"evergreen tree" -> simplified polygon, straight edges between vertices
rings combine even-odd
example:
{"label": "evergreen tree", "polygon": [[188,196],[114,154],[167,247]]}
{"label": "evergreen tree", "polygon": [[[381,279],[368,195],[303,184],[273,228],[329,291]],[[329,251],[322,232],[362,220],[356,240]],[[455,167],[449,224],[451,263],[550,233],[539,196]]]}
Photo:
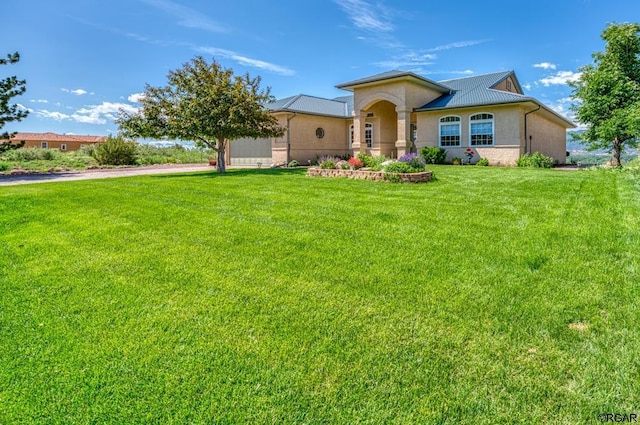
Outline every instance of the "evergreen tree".
{"label": "evergreen tree", "polygon": [[[17,104],[10,104],[10,100],[14,97],[23,94],[26,90],[26,80],[18,80],[16,76],[12,76],[0,80],[0,131],[6,123],[14,121],[20,121],[28,115],[28,111],[23,109]],[[13,144],[9,140],[14,133],[4,132],[0,134],[0,153],[23,146],[25,143]],[[12,54],[8,54],[6,59],[0,59],[0,65],[4,65],[17,63],[20,58],[19,52],[16,52]]]}

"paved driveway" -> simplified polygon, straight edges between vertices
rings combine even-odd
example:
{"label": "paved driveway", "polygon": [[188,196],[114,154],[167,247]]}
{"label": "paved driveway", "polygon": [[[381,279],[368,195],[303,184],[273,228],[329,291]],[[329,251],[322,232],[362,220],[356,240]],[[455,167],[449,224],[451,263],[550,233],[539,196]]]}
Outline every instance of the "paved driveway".
{"label": "paved driveway", "polygon": [[4,186],[64,181],[69,181],[110,178],[141,175],[163,174],[206,171],[214,171],[215,167],[211,167],[206,164],[183,164],[177,165],[167,165],[151,166],[111,169],[99,169],[82,171],[36,174],[0,175],[0,186]]}

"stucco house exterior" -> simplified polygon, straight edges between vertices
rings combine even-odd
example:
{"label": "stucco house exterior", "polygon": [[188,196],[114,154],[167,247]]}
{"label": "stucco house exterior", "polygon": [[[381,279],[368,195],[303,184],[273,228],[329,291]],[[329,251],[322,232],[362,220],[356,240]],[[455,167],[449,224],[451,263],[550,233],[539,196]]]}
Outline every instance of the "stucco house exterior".
{"label": "stucco house exterior", "polygon": [[49,149],[57,149],[61,151],[74,151],[79,150],[82,145],[87,145],[101,143],[106,141],[108,137],[102,136],[76,135],[57,134],[52,132],[42,133],[35,133],[17,132],[11,139],[11,143],[16,143],[25,142],[24,148],[31,148],[33,147]]}
{"label": "stucco house exterior", "polygon": [[403,71],[391,71],[340,84],[335,87],[351,92],[352,95],[328,99],[305,95],[297,95],[279,100],[267,106],[286,130],[284,137],[270,139],[235,141],[230,144],[230,164],[250,163],[257,158],[252,153],[262,149],[258,159],[263,163],[287,163],[293,159],[304,165],[322,155],[353,155],[359,152],[397,157],[426,146],[438,146],[447,149],[447,159],[463,158],[466,148],[472,148],[475,154],[474,159],[487,158],[492,165],[513,165],[522,154],[538,151],[553,158],[555,163],[562,164],[566,162],[566,130],[576,126],[534,98],[525,95],[514,71],[507,71],[436,82],[411,72]]}

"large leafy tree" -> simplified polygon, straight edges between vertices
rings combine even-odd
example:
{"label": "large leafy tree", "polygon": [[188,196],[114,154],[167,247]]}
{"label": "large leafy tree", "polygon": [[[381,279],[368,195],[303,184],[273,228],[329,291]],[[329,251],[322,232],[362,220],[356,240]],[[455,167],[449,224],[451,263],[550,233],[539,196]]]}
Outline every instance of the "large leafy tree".
{"label": "large leafy tree", "polygon": [[[16,76],[12,76],[0,80],[0,129],[2,129],[7,122],[20,121],[28,115],[28,111],[22,108],[17,104],[10,104],[11,99],[22,94],[26,91],[26,80],[18,80]],[[16,133],[2,132],[0,135],[0,153],[15,148],[20,147],[25,144],[12,144],[10,141],[11,136]],[[4,58],[0,59],[0,65],[14,64],[18,62],[20,58],[19,52],[16,52],[12,54],[8,54],[6,59]]]}
{"label": "large leafy tree", "polygon": [[209,63],[199,56],[183,65],[181,69],[170,71],[167,78],[167,85],[163,87],[152,87],[147,85],[140,101],[142,106],[137,113],[132,114],[120,110],[117,122],[125,136],[175,140],[188,140],[217,151],[217,172],[225,173],[225,150],[229,141],[245,137],[254,138],[280,136],[284,131],[273,116],[263,107],[267,103],[273,101],[269,88],[260,89],[261,77],[251,78],[248,74],[236,77],[231,69],[225,69],[215,61]]}
{"label": "large leafy tree", "polygon": [[605,51],[592,54],[595,63],[580,68],[581,77],[571,85],[573,89],[573,95],[578,102],[574,108],[578,121],[587,125],[587,130],[579,136],[582,142],[590,149],[605,149],[613,153],[612,165],[617,167],[621,165],[620,156],[626,147],[637,147],[640,132],[640,27],[637,23],[627,23],[623,24],[609,24],[602,34],[602,38],[606,43]]}

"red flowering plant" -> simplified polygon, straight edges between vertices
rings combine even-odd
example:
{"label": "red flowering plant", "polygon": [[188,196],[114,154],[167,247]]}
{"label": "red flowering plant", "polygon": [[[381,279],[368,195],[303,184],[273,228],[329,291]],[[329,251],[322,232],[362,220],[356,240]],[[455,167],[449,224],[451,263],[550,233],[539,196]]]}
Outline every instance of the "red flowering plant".
{"label": "red flowering plant", "polygon": [[364,165],[363,161],[356,157],[351,157],[348,161],[348,163],[352,169],[356,170],[362,168]]}
{"label": "red flowering plant", "polygon": [[468,159],[468,163],[470,164],[471,159],[474,155],[475,154],[473,150],[470,147],[465,150],[465,155],[466,155]]}

